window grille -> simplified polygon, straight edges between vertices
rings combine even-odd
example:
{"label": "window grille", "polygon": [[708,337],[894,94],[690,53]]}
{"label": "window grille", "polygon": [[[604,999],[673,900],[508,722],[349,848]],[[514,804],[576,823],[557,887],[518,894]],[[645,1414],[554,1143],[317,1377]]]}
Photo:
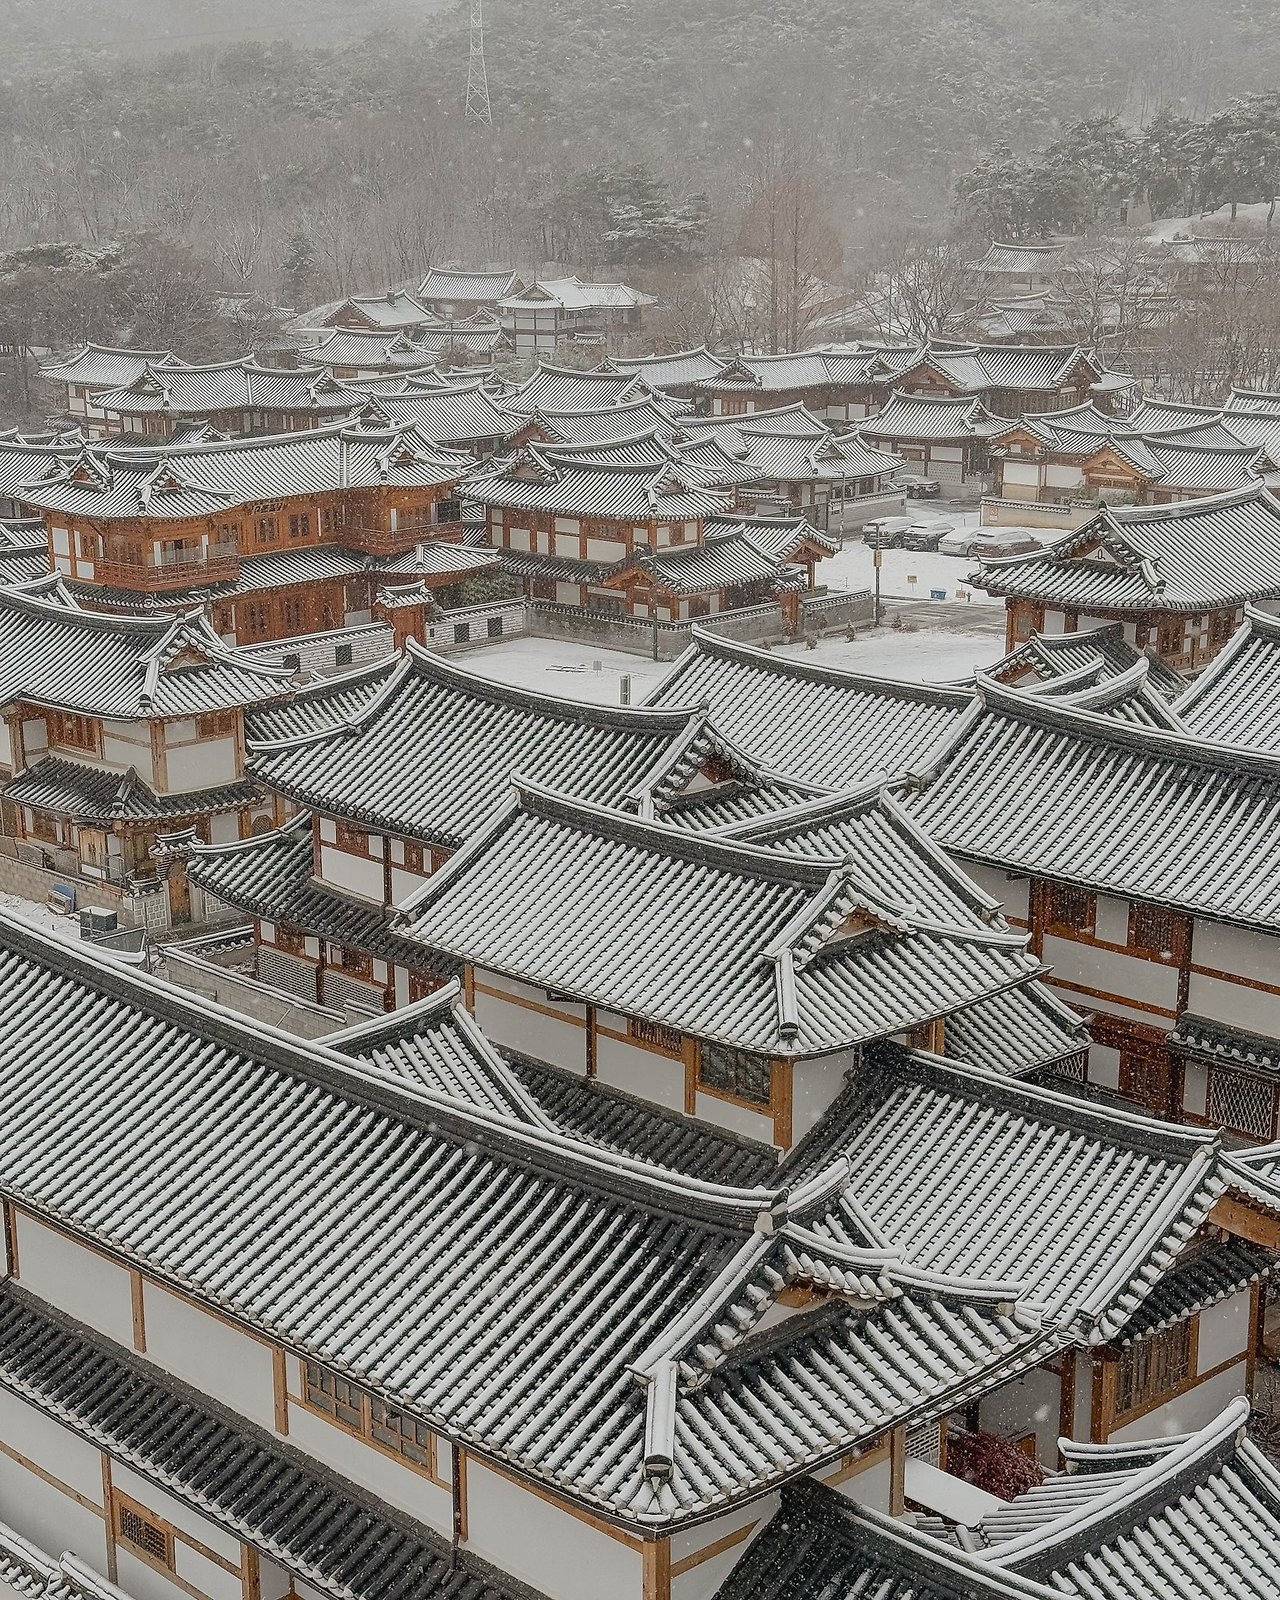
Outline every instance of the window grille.
{"label": "window grille", "polygon": [[122,1501],[117,1503],[117,1519],[116,1530],[118,1539],[151,1560],[171,1569],[174,1565],[172,1539],[167,1529],[151,1519],[140,1507]]}
{"label": "window grille", "polygon": [[1185,918],[1165,908],[1152,905],[1134,904],[1130,913],[1130,946],[1134,949],[1171,963],[1180,962],[1187,943],[1187,926]]}
{"label": "window grille", "polygon": [[942,1427],[939,1419],[931,1422],[908,1428],[906,1434],[906,1454],[908,1458],[921,1460],[935,1466],[941,1466],[942,1442]]}
{"label": "window grille", "polygon": [[1275,1110],[1275,1091],[1273,1085],[1265,1079],[1232,1069],[1213,1067],[1209,1077],[1207,1110],[1210,1120],[1237,1132],[1262,1141],[1270,1141],[1274,1136]]}
{"label": "window grille", "polygon": [[426,1468],[432,1467],[432,1433],[426,1424],[386,1404],[376,1397],[371,1397],[369,1405],[371,1438],[385,1448]]}
{"label": "window grille", "polygon": [[341,667],[351,665],[353,661],[353,649],[350,643],[335,645],[335,666]]}
{"label": "window grille", "polygon": [[1092,932],[1095,920],[1095,897],[1087,891],[1069,885],[1055,884],[1048,888],[1048,920],[1051,926],[1076,931]]}
{"label": "window grille", "polygon": [[631,1038],[658,1049],[677,1055],[682,1051],[683,1037],[678,1031],[643,1019],[631,1018],[628,1025],[628,1033]]}
{"label": "window grille", "polygon": [[1138,1340],[1125,1350],[1120,1360],[1117,1393],[1117,1410],[1122,1415],[1153,1402],[1179,1388],[1191,1375],[1191,1320],[1185,1319],[1159,1332]]}
{"label": "window grille", "polygon": [[487,636],[490,638],[501,638],[503,634],[503,620],[501,616],[490,616],[487,620]]}
{"label": "window grille", "polygon": [[702,1086],[763,1106],[768,1106],[772,1099],[772,1064],[769,1058],[717,1044],[703,1043],[700,1049],[698,1079]]}
{"label": "window grille", "polygon": [[453,639],[455,643],[465,643],[470,641],[470,625],[466,622],[455,624],[453,628]]}

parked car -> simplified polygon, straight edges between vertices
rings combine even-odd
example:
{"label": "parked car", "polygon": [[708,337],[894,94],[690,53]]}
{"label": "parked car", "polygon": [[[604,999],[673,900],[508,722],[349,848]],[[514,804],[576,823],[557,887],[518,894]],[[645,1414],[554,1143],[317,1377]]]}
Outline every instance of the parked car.
{"label": "parked car", "polygon": [[885,548],[892,548],[900,544],[904,536],[912,526],[912,519],[904,516],[881,517],[863,525],[863,537],[868,544]]}
{"label": "parked car", "polygon": [[895,486],[903,490],[909,498],[937,498],[941,492],[940,481],[912,474],[904,474],[894,480]]}
{"label": "parked car", "polygon": [[963,527],[941,537],[937,546],[937,553],[948,556],[965,557],[971,556],[977,536],[977,529]]}
{"label": "parked car", "polygon": [[908,549],[931,552],[937,551],[943,537],[954,532],[954,524],[939,520],[914,522],[902,539],[902,546]]}
{"label": "parked car", "polygon": [[1026,531],[1010,529],[1006,530],[986,530],[975,537],[968,553],[975,557],[989,557],[994,558],[1038,552],[1041,547],[1040,542]]}

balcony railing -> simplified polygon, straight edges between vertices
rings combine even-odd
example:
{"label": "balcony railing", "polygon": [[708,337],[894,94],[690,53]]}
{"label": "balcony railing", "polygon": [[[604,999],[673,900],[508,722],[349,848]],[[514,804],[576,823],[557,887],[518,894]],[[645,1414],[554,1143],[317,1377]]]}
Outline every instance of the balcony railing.
{"label": "balcony railing", "polygon": [[175,590],[234,580],[239,574],[239,553],[236,544],[209,545],[199,554],[176,551],[157,550],[150,561],[132,561],[105,556],[95,561],[94,576],[96,581],[108,585],[144,591]]}
{"label": "balcony railing", "polygon": [[426,541],[457,541],[463,537],[467,527],[460,521],[433,521],[429,517],[401,514],[393,527],[388,519],[353,519],[334,526],[329,536],[334,543],[373,555],[401,554]]}

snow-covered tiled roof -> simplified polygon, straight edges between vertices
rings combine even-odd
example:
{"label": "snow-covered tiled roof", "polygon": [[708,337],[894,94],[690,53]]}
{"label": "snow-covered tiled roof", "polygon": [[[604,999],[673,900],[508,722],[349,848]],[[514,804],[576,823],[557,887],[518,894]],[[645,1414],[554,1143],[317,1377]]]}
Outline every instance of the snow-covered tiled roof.
{"label": "snow-covered tiled roof", "polygon": [[182,717],[248,705],[289,695],[294,673],[222,642],[204,615],[115,616],[79,608],[55,577],[18,587],[0,588],[0,705],[23,701],[104,718],[153,718]]}
{"label": "snow-covered tiled roof", "polygon": [[1280,801],[1280,760],[1149,726],[1136,727],[1098,711],[1065,705],[1059,697],[1009,689],[981,676],[974,708],[918,764],[917,793],[904,802],[935,841],[959,857],[1239,924],[1280,929],[1280,837],[1273,823]]}
{"label": "snow-covered tiled roof", "polygon": [[450,267],[432,267],[418,286],[417,297],[435,302],[487,304],[494,303],[519,289],[519,281],[515,273],[506,268],[472,270]]}
{"label": "snow-covered tiled roof", "polygon": [[718,375],[730,363],[728,358],[715,355],[704,346],[700,349],[653,355],[642,358],[613,357],[609,365],[616,371],[641,376],[651,388],[658,390],[702,384]]}
{"label": "snow-covered tiled roof", "polygon": [[71,354],[46,363],[40,367],[40,376],[53,381],[91,388],[113,388],[133,382],[146,368],[177,363],[179,359],[170,351],[109,347],[87,343]]}
{"label": "snow-covered tiled roof", "polygon": [[512,408],[526,414],[590,409],[651,398],[652,391],[646,380],[629,372],[603,370],[583,371],[542,363],[530,377],[512,391],[508,398]]}
{"label": "snow-covered tiled roof", "polygon": [[1061,634],[1035,633],[985,672],[999,682],[1022,686],[1032,683],[1081,686],[1081,673],[1092,683],[1117,677],[1129,672],[1141,659],[1149,662],[1149,684],[1167,701],[1176,700],[1186,689],[1185,680],[1156,657],[1137,650],[1125,637],[1123,624],[1118,622]]}
{"label": "snow-covered tiled roof", "polygon": [[1177,717],[1190,732],[1221,744],[1238,744],[1280,755],[1280,619],[1258,608],[1246,607],[1244,621],[1229,643],[1172,705]]}
{"label": "snow-covered tiled roof", "polygon": [[[954,921],[939,909],[922,916],[890,885],[855,862],[786,855],[604,810],[516,780],[519,797],[404,904],[399,921],[407,935],[448,956],[505,972],[508,976],[687,1033],[765,1055],[818,1055],[910,1027],[1034,977],[1040,970],[1019,933]],[[607,939],[591,933],[602,906],[609,907]]]}
{"label": "snow-covered tiled roof", "polygon": [[401,395],[379,395],[369,398],[363,409],[364,417],[397,428],[413,427],[425,438],[435,443],[458,445],[513,438],[526,424],[526,417],[510,412],[488,392],[481,380],[471,384],[419,390]]}
{"label": "snow-covered tiled roof", "polygon": [[98,394],[95,402],[105,411],[121,415],[157,415],[200,418],[223,412],[242,412],[247,410],[294,411],[324,415],[341,415],[353,410],[352,397],[333,380],[325,366],[285,368],[263,366],[253,357],[201,367],[178,364],[150,365],[129,384]]}
{"label": "snow-covered tiled roof", "polygon": [[[480,469],[465,481],[466,497],[486,506],[547,511],[563,516],[595,517],[639,523],[697,521],[729,510],[730,496],[709,484],[725,475],[690,463],[658,442],[655,435],[636,440],[590,447],[529,445],[515,455]],[[733,464],[724,462],[725,473]]]}
{"label": "snow-covered tiled roof", "polygon": [[705,705],[715,726],[738,747],[771,770],[826,789],[858,788],[877,774],[894,776],[932,747],[972,703],[972,692],[964,688],[920,685],[854,673],[732,642],[695,627],[691,644],[649,700],[655,706]]}
{"label": "snow-covered tiled roof", "polygon": [[1244,489],[1170,505],[1102,509],[1096,516],[1037,555],[984,558],[976,584],[994,595],[1046,601],[1073,609],[1122,615],[1137,610],[1195,611],[1280,597],[1280,502],[1260,482]]}
{"label": "snow-covered tiled roof", "polygon": [[978,399],[961,396],[934,397],[910,394],[895,389],[883,409],[874,416],[864,419],[860,426],[863,434],[872,441],[953,440],[986,439],[1007,430],[1011,423],[989,413]]}

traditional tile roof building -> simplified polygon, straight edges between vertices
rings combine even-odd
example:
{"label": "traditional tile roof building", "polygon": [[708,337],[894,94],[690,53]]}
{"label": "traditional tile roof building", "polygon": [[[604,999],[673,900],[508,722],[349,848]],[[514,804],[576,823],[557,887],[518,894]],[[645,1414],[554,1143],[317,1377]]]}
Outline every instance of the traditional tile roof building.
{"label": "traditional tile roof building", "polygon": [[434,320],[432,309],[407,291],[398,289],[378,294],[349,296],[324,318],[321,326],[338,329],[361,329],[379,332],[404,332],[412,334],[424,325]]}
{"label": "traditional tile roof building", "polygon": [[976,293],[980,298],[994,294],[1037,293],[1053,288],[1059,275],[1067,263],[1067,243],[1061,242],[1008,243],[992,241],[983,256],[972,264]]}
{"label": "traditional tile roof building", "polygon": [[[740,355],[729,359],[716,371],[684,382],[710,416],[735,416],[800,404],[834,426],[853,422],[880,408],[884,390],[879,358],[890,346],[860,342],[776,355]],[[657,383],[663,371],[653,362],[641,368],[633,363],[624,366]]]}
{"label": "traditional tile roof building", "polygon": [[975,396],[996,416],[1013,416],[1071,402],[1083,403],[1092,395],[1103,401],[1116,390],[1133,386],[1133,380],[1108,370],[1096,354],[1078,345],[1008,344],[960,344],[935,339],[908,353],[886,352],[881,361],[894,388],[907,393]]}
{"label": "traditional tile roof building", "polygon": [[[858,863],[765,850],[586,805],[517,780],[521,798],[404,902],[398,922],[430,950],[463,962],[482,1025],[497,1040],[531,1049],[534,1023],[528,1001],[541,990],[560,999],[536,1008],[548,1021],[540,1053],[643,1095],[787,1148],[810,1129],[839,1091],[842,1072],[869,1039],[920,1028],[1034,978],[1040,969],[1024,955],[1025,939],[968,910],[962,918],[932,906],[921,913]],[[608,906],[608,939],[594,939],[587,924]]]}
{"label": "traditional tile roof building", "polygon": [[961,395],[936,397],[918,396],[894,389],[883,409],[861,425],[862,436],[871,444],[897,454],[910,466],[953,487],[987,487],[991,479],[990,440],[1007,429],[1008,422],[989,413],[978,399]]}
{"label": "traditional tile roof building", "polygon": [[497,307],[498,318],[517,355],[553,355],[563,344],[605,344],[618,335],[634,336],[642,330],[645,311],[659,304],[655,297],[620,283],[586,283],[572,276],[553,280],[540,280],[525,288],[519,287],[501,297]]}
{"label": "traditional tile roof building", "polygon": [[[212,599],[216,631],[243,643],[257,643],[367,621],[377,574],[351,588],[347,580],[380,560],[410,558],[419,542],[461,539],[464,531],[455,486],[474,458],[427,442],[416,429],[379,423],[374,418],[269,438],[125,449],[97,446],[0,449],[0,476],[25,477],[12,493],[44,512],[51,568],[106,607],[154,605],[156,597]],[[411,558],[395,574],[412,579],[418,569]]]}
{"label": "traditional tile roof building", "polygon": [[1274,981],[1280,910],[1277,846],[1272,818],[1280,801],[1280,767],[1270,755],[1212,743],[1149,721],[1137,725],[1102,709],[1066,703],[1062,696],[1007,688],[980,677],[976,704],[916,766],[909,809],[931,837],[965,865],[1032,935],[1032,947],[1052,969],[1050,983],[1071,1003],[1093,1011],[1089,1079],[1165,1114],[1173,1110],[1263,1141],[1280,1136],[1275,1073],[1217,1053],[1216,1064],[1186,1058],[1171,1035],[1187,1015],[1280,1040],[1280,1014]]}
{"label": "traditional tile roof building", "polygon": [[1042,687],[1046,693],[1061,694],[1113,682],[1130,674],[1139,663],[1147,663],[1147,686],[1168,705],[1186,691],[1185,680],[1149,650],[1140,651],[1126,638],[1122,622],[1099,627],[1060,634],[1035,633],[987,671],[986,675],[1001,683],[1021,687]]}
{"label": "traditional tile roof building", "polygon": [[101,438],[120,431],[118,420],[106,414],[98,403],[98,395],[132,383],[149,368],[180,364],[173,352],[133,350],[86,344],[69,356],[46,363],[40,368],[40,376],[49,382],[65,388],[65,414],[90,437]]}
{"label": "traditional tile roof building", "polygon": [[272,816],[272,802],[244,770],[243,714],[247,706],[289,696],[295,681],[291,669],[227,648],[202,616],[114,617],[79,609],[57,577],[26,586],[0,589],[0,651],[7,666],[0,674],[4,724],[0,742],[6,816],[15,854],[28,865],[100,886],[145,881],[166,900],[166,920],[181,920],[190,913],[181,884],[170,892],[158,878],[152,851],[158,833],[189,827],[204,839],[233,840]]}
{"label": "traditional tile roof building", "polygon": [[522,438],[530,425],[523,414],[513,413],[491,394],[481,379],[465,384],[434,387],[418,386],[403,394],[375,394],[365,400],[360,414],[368,421],[399,429],[413,428],[427,440],[454,449],[470,450],[479,460]]}
{"label": "traditional tile roof building", "polygon": [[311,427],[317,423],[350,414],[355,407],[352,397],[333,377],[328,368],[319,366],[288,368],[262,366],[253,356],[209,366],[149,365],[128,384],[96,395],[96,405],[113,422],[112,432],[127,441],[132,437],[171,439],[185,425],[203,421],[227,435],[276,434]]}
{"label": "traditional tile roof building", "polygon": [[613,357],[607,364],[610,369],[640,377],[651,389],[682,399],[692,399],[699,393],[700,385],[715,378],[731,364],[731,358],[716,355],[704,346],[698,349],[638,358]]}
{"label": "traditional tile roof building", "polygon": [[1186,420],[1184,407],[1172,414],[1149,402],[1125,418],[1111,416],[1088,403],[1060,411],[1027,415],[991,440],[997,463],[996,493],[1005,499],[1050,504],[1093,498],[1112,503],[1160,504],[1252,487],[1274,469],[1262,446],[1228,427],[1217,412]]}
{"label": "traditional tile roof building", "polygon": [[532,375],[505,397],[512,409],[531,416],[536,412],[595,409],[657,398],[644,379],[625,372],[606,369],[587,371],[555,366],[542,360]]}
{"label": "traditional tile roof building", "polygon": [[404,332],[372,329],[338,328],[313,342],[308,340],[302,348],[306,360],[330,371],[335,379],[344,380],[372,377],[425,367],[433,363],[438,352],[424,345],[418,345]]}
{"label": "traditional tile roof building", "polygon": [[1015,1498],[961,1522],[894,1520],[808,1479],[785,1491],[780,1513],[718,1590],[717,1600],[857,1600],[872,1594],[912,1600],[1157,1600],[1174,1593],[1186,1600],[1262,1600],[1271,1593],[1279,1549],[1280,1480],[1272,1463],[1246,1432],[1248,1405],[1236,1401],[1184,1438],[1148,1438],[1103,1447],[1064,1445],[1065,1472]]}
{"label": "traditional tile roof building", "polygon": [[1073,631],[1083,623],[1123,621],[1126,635],[1140,650],[1153,645],[1164,662],[1185,673],[1202,667],[1218,653],[1241,620],[1246,603],[1280,598],[1280,502],[1259,482],[1241,490],[1162,507],[1106,508],[1039,554],[984,560],[975,584],[1007,600],[1009,649],[1038,631]]}
{"label": "traditional tile roof building", "polygon": [[501,300],[522,290],[523,285],[515,273],[505,268],[474,270],[445,267],[432,267],[418,286],[416,298],[437,316],[450,318],[471,315],[480,310],[495,311]]}

